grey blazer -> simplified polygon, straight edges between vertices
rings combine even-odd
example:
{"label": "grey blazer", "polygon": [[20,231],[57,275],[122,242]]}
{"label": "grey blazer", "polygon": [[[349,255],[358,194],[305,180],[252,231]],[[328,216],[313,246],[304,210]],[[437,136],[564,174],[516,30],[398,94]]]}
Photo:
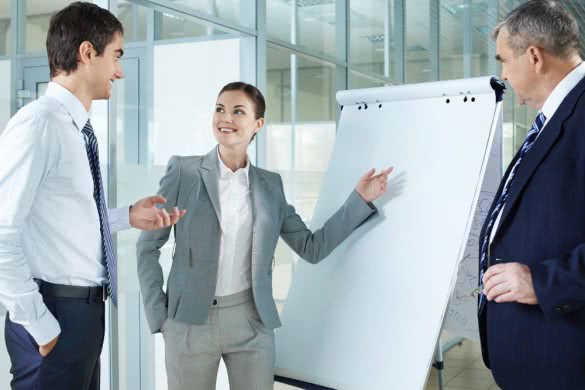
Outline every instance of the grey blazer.
{"label": "grey blazer", "polygon": [[[182,322],[193,324],[204,324],[213,300],[216,287],[221,232],[219,220],[220,213],[218,187],[218,160],[216,148],[204,156],[182,157],[172,157],[168,165],[166,175],[161,179],[159,193],[167,199],[166,207],[175,207],[188,210],[186,216],[177,223],[175,234],[176,245],[166,291],[163,291],[163,273],[159,263],[160,249],[168,240],[171,228],[142,232],[137,243],[138,274],[149,327],[153,333],[159,332],[166,319],[170,317]],[[312,234],[295,210],[286,200],[280,175],[251,165],[249,175],[253,214],[253,234],[251,266],[254,301],[259,315],[264,325],[269,328],[280,327],[280,321],[272,294],[272,261],[279,236],[302,258],[312,263],[321,261],[354,230],[378,210],[370,203],[366,203],[354,190],[340,209],[321,228]]]}

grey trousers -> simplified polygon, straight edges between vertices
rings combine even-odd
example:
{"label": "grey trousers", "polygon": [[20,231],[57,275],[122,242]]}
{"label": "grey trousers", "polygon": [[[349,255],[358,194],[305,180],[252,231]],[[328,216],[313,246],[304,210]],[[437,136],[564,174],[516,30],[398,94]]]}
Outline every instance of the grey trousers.
{"label": "grey trousers", "polygon": [[214,390],[220,359],[223,358],[226,366],[231,390],[272,390],[275,353],[273,330],[265,327],[260,320],[255,307],[251,290],[247,290],[230,296],[216,297],[205,325],[193,325],[180,322],[170,318],[163,324],[162,331],[165,342],[165,360],[169,390]]}

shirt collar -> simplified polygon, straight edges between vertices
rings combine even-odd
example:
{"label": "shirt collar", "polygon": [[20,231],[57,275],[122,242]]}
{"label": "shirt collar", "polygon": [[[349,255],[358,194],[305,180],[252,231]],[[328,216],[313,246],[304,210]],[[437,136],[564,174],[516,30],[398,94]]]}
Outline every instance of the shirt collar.
{"label": "shirt collar", "polygon": [[553,90],[546,100],[541,110],[541,111],[545,116],[547,122],[553,116],[560,105],[565,98],[570,92],[581,80],[585,75],[585,62],[583,62],[576,67],[562,79],[559,83]]}
{"label": "shirt collar", "polygon": [[79,99],[67,89],[58,83],[50,82],[48,85],[46,92],[46,96],[54,98],[61,103],[71,116],[77,128],[81,131],[84,127],[89,119],[89,114]]}
{"label": "shirt collar", "polygon": [[227,179],[231,175],[239,176],[244,178],[246,186],[249,186],[249,170],[250,164],[249,159],[246,155],[246,163],[245,167],[238,169],[234,172],[224,164],[219,153],[219,148],[217,148],[217,154],[219,165],[219,175],[220,179]]}

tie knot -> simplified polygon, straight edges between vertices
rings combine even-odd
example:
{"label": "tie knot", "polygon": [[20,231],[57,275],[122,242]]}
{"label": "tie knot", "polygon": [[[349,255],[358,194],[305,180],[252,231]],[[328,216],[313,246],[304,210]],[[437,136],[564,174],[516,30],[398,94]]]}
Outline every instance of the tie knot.
{"label": "tie knot", "polygon": [[87,135],[92,135],[94,131],[93,130],[92,126],[90,122],[90,120],[89,119],[82,130],[83,133]]}

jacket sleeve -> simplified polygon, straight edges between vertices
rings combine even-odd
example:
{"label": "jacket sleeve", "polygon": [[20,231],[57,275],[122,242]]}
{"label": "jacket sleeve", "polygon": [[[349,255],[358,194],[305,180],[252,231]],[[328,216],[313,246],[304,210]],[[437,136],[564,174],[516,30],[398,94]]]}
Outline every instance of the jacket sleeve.
{"label": "jacket sleeve", "polygon": [[[302,258],[311,263],[316,264],[325,258],[356,229],[370,218],[377,214],[377,208],[371,203],[366,203],[354,189],[342,206],[325,222],[324,226],[314,232],[310,231],[297,213],[292,205],[286,204],[280,235],[285,242]],[[280,185],[282,190],[282,179]]]}
{"label": "jacket sleeve", "polygon": [[[159,263],[160,253],[160,249],[165,245],[168,240],[172,226],[157,230],[149,231],[142,231],[137,242],[137,265],[140,287],[144,302],[146,316],[151,332],[154,333],[160,332],[161,327],[167,318],[167,297],[163,289],[164,280],[162,268]],[[179,159],[175,156],[170,159],[165,176],[161,179],[158,194],[163,196],[167,201],[165,207],[170,208],[175,207],[178,201],[179,187],[181,176],[180,164]]]}
{"label": "jacket sleeve", "polygon": [[549,318],[562,315],[585,307],[585,244],[581,244],[566,255],[558,258],[548,259],[530,267],[534,289],[538,299],[539,304],[545,315]]}

